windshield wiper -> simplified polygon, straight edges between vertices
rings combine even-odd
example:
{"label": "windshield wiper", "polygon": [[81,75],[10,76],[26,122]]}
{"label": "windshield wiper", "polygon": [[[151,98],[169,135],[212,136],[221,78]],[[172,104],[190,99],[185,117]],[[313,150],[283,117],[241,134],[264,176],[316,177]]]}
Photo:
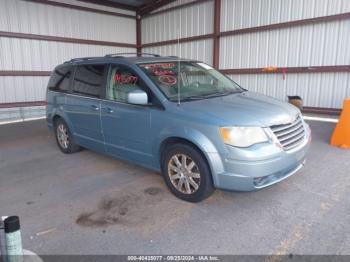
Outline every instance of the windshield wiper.
{"label": "windshield wiper", "polygon": [[241,90],[228,90],[230,91],[219,92],[211,93],[207,94],[197,95],[186,97],[182,100],[198,100],[202,99],[213,98],[223,96],[230,95],[228,94],[240,93],[243,91]]}
{"label": "windshield wiper", "polygon": [[[181,101],[198,100],[199,100],[211,97],[212,95],[216,95],[218,93],[208,93],[210,94],[195,95],[181,98]],[[176,101],[176,98],[171,97],[170,100],[172,101]]]}
{"label": "windshield wiper", "polygon": [[217,95],[217,93],[210,93],[212,94],[196,95],[190,96],[182,98],[181,101],[185,101],[200,100],[209,98],[214,97],[218,96]]}

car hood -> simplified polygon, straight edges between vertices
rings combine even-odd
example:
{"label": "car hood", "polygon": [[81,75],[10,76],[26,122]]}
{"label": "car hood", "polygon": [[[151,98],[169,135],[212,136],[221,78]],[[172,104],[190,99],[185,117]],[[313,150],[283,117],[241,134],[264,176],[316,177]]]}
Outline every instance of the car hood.
{"label": "car hood", "polygon": [[293,122],[300,112],[298,108],[285,102],[260,94],[251,92],[243,92],[225,96],[185,102],[181,103],[179,110],[183,111],[184,114],[191,117],[196,116],[202,119],[213,121],[222,126],[258,126],[265,127]]}

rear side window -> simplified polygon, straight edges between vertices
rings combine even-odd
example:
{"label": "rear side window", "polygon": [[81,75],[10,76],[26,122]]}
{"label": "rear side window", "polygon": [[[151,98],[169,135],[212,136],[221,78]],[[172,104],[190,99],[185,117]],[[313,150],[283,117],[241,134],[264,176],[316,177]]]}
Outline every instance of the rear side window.
{"label": "rear side window", "polygon": [[70,79],[72,75],[72,67],[67,66],[65,67],[56,68],[52,74],[48,85],[48,89],[53,91],[68,92],[69,88]]}
{"label": "rear side window", "polygon": [[100,97],[101,92],[104,81],[104,74],[106,66],[104,65],[86,65],[82,66],[77,66],[74,78],[73,89],[73,93],[93,97]]}

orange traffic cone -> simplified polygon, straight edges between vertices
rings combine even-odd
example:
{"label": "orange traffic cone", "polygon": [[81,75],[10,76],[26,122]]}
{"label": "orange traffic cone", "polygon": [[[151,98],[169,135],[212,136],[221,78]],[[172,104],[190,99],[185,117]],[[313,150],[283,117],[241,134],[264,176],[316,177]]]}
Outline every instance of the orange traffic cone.
{"label": "orange traffic cone", "polygon": [[332,136],[330,144],[334,146],[340,147],[346,149],[350,149],[350,99],[346,99],[345,101],[344,99],[344,104],[343,109],[338,122]]}

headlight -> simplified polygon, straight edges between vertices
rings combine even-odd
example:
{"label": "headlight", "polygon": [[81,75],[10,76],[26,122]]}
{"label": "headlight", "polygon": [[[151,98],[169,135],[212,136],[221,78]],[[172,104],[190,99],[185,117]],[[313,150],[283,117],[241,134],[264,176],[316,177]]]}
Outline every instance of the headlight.
{"label": "headlight", "polygon": [[223,140],[225,144],[226,144],[238,147],[248,147],[254,144],[260,143],[268,141],[268,138],[263,129],[259,127],[221,127],[220,129],[220,133]]}

